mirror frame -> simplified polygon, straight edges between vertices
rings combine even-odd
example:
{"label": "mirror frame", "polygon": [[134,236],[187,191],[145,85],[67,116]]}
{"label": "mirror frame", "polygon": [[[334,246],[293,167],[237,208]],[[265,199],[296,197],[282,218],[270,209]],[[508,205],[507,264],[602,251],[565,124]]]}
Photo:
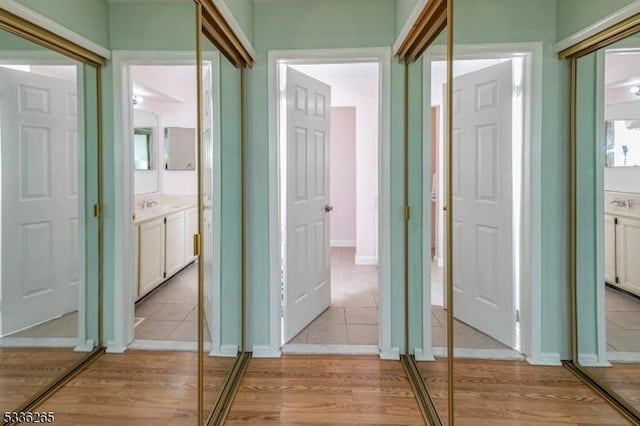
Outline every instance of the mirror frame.
{"label": "mirror frame", "polygon": [[[97,162],[96,166],[97,182],[97,202],[93,207],[93,217],[98,219],[98,231],[97,239],[98,249],[97,282],[98,306],[96,314],[98,321],[98,334],[96,344],[92,351],[87,353],[83,358],[76,362],[24,402],[13,410],[19,412],[27,412],[38,406],[104,353],[102,310],[103,302],[103,218],[101,207],[103,203],[103,154],[102,68],[106,62],[105,58],[79,45],[40,26],[22,18],[0,7],[0,29],[32,42],[40,46],[54,51],[83,64],[94,68],[96,72],[96,134]],[[86,209],[87,205],[80,207]]]}
{"label": "mirror frame", "polygon": [[559,52],[558,57],[569,61],[571,70],[570,79],[570,141],[570,256],[571,326],[572,360],[562,362],[568,368],[613,406],[628,420],[634,423],[640,423],[640,411],[623,399],[607,385],[603,383],[580,364],[579,359],[577,288],[577,169],[577,81],[578,59],[617,42],[640,31],[640,13],[611,26]]}

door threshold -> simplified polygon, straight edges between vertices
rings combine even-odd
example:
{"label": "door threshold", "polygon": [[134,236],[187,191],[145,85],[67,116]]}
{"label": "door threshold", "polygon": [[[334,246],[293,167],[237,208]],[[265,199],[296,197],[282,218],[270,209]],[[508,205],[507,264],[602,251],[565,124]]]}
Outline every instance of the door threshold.
{"label": "door threshold", "polygon": [[[455,348],[454,353],[455,358],[481,359],[492,360],[501,360],[522,361],[526,361],[526,356],[519,352],[513,349],[479,349],[459,348]],[[433,347],[433,357],[447,357],[447,347]]]}
{"label": "door threshold", "polygon": [[281,349],[281,353],[286,354],[310,354],[355,355],[380,355],[380,350],[377,345],[360,345],[338,344],[284,344]]}

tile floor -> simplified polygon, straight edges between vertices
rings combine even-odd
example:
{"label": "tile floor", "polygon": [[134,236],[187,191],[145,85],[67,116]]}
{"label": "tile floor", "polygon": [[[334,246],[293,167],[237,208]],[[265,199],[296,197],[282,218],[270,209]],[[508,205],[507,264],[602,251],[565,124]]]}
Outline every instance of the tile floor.
{"label": "tile floor", "polygon": [[607,287],[606,293],[607,345],[608,351],[621,352],[640,352],[640,300],[631,296]]}
{"label": "tile floor", "polygon": [[136,305],[135,310],[135,316],[137,320],[143,318],[135,328],[135,339],[142,340],[187,341],[197,341],[197,264],[193,263],[174,276],[163,285]]}
{"label": "tile floor", "polygon": [[[446,347],[447,334],[446,331],[446,318],[447,312],[443,307],[444,293],[443,278],[444,280],[443,268],[438,267],[436,264],[432,264],[431,273],[432,315],[432,347]],[[454,320],[454,343],[457,348],[474,349],[512,349],[478,330],[458,320]]]}
{"label": "tile floor", "polygon": [[378,313],[379,307],[378,284],[378,266],[369,266],[355,265],[355,248],[331,248],[331,285],[332,301],[331,306],[289,342],[297,344],[331,344],[378,345]]}
{"label": "tile floor", "polygon": [[78,327],[77,310],[57,318],[29,328],[6,337],[35,338],[74,338],[78,336]]}

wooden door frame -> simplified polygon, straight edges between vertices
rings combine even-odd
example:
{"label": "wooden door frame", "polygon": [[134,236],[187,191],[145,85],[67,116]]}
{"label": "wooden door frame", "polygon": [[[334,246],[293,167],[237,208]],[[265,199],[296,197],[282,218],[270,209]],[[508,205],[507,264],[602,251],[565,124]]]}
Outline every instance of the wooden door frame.
{"label": "wooden door frame", "polygon": [[[399,359],[399,348],[391,347],[391,267],[390,186],[391,96],[391,48],[354,48],[351,49],[272,50],[268,52],[268,112],[269,134],[269,250],[269,294],[269,345],[253,345],[253,357],[278,357],[281,353],[282,316],[281,299],[281,262],[280,167],[279,129],[280,74],[278,70],[279,64],[332,64],[365,62],[379,64],[379,149],[378,160],[379,168],[378,183],[380,204],[378,225],[379,231],[379,287],[380,291],[379,330],[379,356],[384,359]],[[363,353],[358,348],[354,346],[353,353]]]}

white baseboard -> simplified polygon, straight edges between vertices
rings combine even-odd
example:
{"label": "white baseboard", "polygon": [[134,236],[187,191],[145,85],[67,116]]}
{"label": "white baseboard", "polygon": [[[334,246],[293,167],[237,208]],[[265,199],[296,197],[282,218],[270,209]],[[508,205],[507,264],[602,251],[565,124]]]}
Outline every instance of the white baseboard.
{"label": "white baseboard", "polygon": [[41,337],[6,337],[1,339],[0,340],[0,347],[13,347],[17,348],[26,347],[36,347],[66,348],[74,348],[78,347],[78,338],[63,338]]}
{"label": "white baseboard", "polygon": [[536,355],[531,356],[526,359],[528,363],[532,365],[555,366],[562,366],[562,361],[561,357],[559,353],[541,353]]}
{"label": "white baseboard", "polygon": [[624,362],[632,363],[636,363],[640,362],[640,352],[618,352],[610,351],[606,353],[608,361],[625,363]]}
{"label": "white baseboard", "polygon": [[282,354],[321,354],[344,355],[379,355],[380,351],[377,345],[353,345],[323,344],[287,344],[282,347]]}
{"label": "white baseboard", "polygon": [[579,354],[579,362],[581,366],[588,367],[609,367],[612,365],[606,361],[601,361],[596,354]]}
{"label": "white baseboard", "polygon": [[378,257],[376,256],[355,256],[355,264],[358,265],[366,265],[370,266],[374,265],[378,265]]}
{"label": "white baseboard", "polygon": [[356,241],[354,240],[331,240],[330,242],[330,246],[333,247],[340,247],[349,248],[356,247]]}
{"label": "white baseboard", "polygon": [[270,346],[266,345],[254,345],[252,349],[252,358],[280,358],[281,354],[280,350],[275,349]]}
{"label": "white baseboard", "polygon": [[[477,349],[455,348],[454,353],[455,358],[479,359],[490,360],[514,360],[523,361],[525,360],[525,356],[515,350],[509,349]],[[447,357],[447,347],[434,347],[432,352],[434,357]]]}
{"label": "white baseboard", "polygon": [[94,350],[95,348],[95,341],[90,339],[82,343],[74,348],[75,353],[76,352],[90,352]]}
{"label": "white baseboard", "polygon": [[125,352],[127,350],[127,346],[120,345],[113,341],[108,341],[107,344],[105,351],[107,353],[121,354]]}
{"label": "white baseboard", "polygon": [[421,348],[415,348],[414,351],[414,356],[417,362],[418,361],[434,361],[435,359],[431,352],[432,351],[425,351]]}
{"label": "white baseboard", "polygon": [[165,350],[174,351],[197,352],[198,346],[197,342],[174,341],[152,340],[134,340],[128,347],[128,349],[135,350]]}
{"label": "white baseboard", "polygon": [[383,360],[399,360],[400,358],[400,354],[399,349],[398,347],[394,347],[387,351],[381,351],[380,354],[380,358]]}

